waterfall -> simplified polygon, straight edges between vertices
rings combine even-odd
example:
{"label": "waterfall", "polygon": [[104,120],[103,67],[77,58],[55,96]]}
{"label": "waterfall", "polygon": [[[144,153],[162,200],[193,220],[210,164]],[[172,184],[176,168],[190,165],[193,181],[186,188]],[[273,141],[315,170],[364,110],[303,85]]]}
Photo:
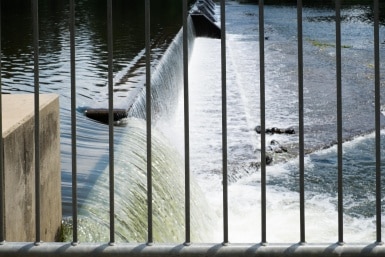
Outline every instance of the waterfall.
{"label": "waterfall", "polygon": [[[160,59],[152,58],[151,85],[152,111],[155,120],[160,116],[171,116],[177,104],[183,78],[184,58],[183,40],[184,28],[181,28]],[[128,65],[115,75],[114,92],[114,107],[113,114],[115,123],[126,117],[134,117],[145,118],[146,114],[146,70],[144,65],[146,57],[144,49]],[[192,8],[187,18],[187,34],[188,58],[191,54],[195,38],[200,37],[220,38],[221,31],[217,24],[215,4],[212,0],[198,0]],[[103,123],[108,123],[108,119],[109,113],[108,108],[96,106],[92,108],[86,108],[84,113],[88,117]],[[103,102],[106,107],[106,100],[99,101],[98,105]],[[152,50],[156,49],[156,44],[151,46]]]}
{"label": "waterfall", "polygon": [[[146,146],[146,126],[145,121],[146,113],[145,86],[135,91],[127,98],[131,104],[128,110],[128,118],[123,120],[123,126],[117,127],[119,140],[115,152],[115,210],[116,242],[147,242],[147,173]],[[185,219],[184,210],[185,206],[184,177],[184,165],[180,154],[157,129],[152,127],[152,140],[153,204],[153,233],[155,242],[183,242],[185,238]],[[171,117],[183,88],[183,27],[178,33],[152,72],[151,81],[153,124],[160,118]],[[105,169],[99,174],[86,199],[79,206],[79,235],[80,241],[92,242],[101,241],[109,241],[109,168],[107,164]],[[191,185],[191,239],[195,242],[210,241],[214,223],[204,196],[193,177]],[[188,18],[188,43],[190,56],[193,47],[195,36],[195,30],[191,18]],[[66,240],[70,240],[70,228],[66,234]],[[71,221],[67,220],[66,224],[70,227]]]}
{"label": "waterfall", "polygon": [[[183,27],[178,33],[155,68],[152,72],[151,81],[151,87],[152,113],[154,114],[155,118],[161,114],[164,115],[170,115],[176,104],[178,96],[182,89],[183,71]],[[145,118],[146,114],[145,88],[144,86],[131,106],[130,105],[128,116],[141,118]],[[190,16],[188,19],[188,53],[191,54],[195,38],[195,29]]]}
{"label": "waterfall", "polygon": [[[151,60],[153,63],[151,69],[151,86],[152,112],[156,118],[157,115],[171,114],[170,112],[174,107],[177,101],[178,96],[182,88],[183,70],[183,28],[181,28],[160,59]],[[117,73],[114,78],[114,120],[117,121],[128,116],[130,117],[145,118],[146,114],[146,89],[145,50],[142,50],[127,66]],[[87,117],[103,123],[108,123],[108,103],[105,97],[109,95],[105,92],[100,99],[95,100],[93,108],[85,107],[83,111]],[[194,24],[190,15],[187,22],[188,36],[188,54],[190,57],[193,47],[194,41],[196,36]],[[156,47],[155,43],[152,47]]]}
{"label": "waterfall", "polygon": [[[126,121],[126,125],[123,129],[125,134],[115,152],[115,210],[116,242],[147,242],[147,186],[146,137],[145,120],[131,118]],[[154,241],[159,242],[183,242],[185,233],[184,201],[184,175],[183,162],[178,152],[171,146],[160,132],[153,130],[152,149],[153,195],[153,217]],[[109,241],[109,167],[106,167],[90,191],[88,198],[79,208],[79,235],[80,241],[89,242]],[[191,216],[192,238],[195,242],[204,241],[210,238],[212,220],[210,216],[205,198],[194,180],[192,180],[191,189]],[[66,240],[70,241],[70,233],[66,233]]]}

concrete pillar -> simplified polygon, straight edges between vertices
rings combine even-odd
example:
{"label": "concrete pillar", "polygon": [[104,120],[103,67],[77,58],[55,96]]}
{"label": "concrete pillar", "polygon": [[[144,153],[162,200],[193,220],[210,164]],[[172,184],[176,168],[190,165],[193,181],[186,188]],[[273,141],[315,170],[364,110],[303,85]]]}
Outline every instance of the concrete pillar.
{"label": "concrete pillar", "polygon": [[[0,203],[4,205],[5,215],[5,241],[15,241],[32,242],[36,241],[35,234],[35,152],[34,125],[34,94],[18,95],[2,95],[3,103],[2,109],[3,129],[2,133],[4,152],[4,180],[3,190],[4,197]],[[62,218],[61,195],[60,141],[59,102],[59,96],[52,94],[47,95],[40,95],[40,172],[40,198],[41,206],[40,221],[41,241],[57,241],[60,231]]]}

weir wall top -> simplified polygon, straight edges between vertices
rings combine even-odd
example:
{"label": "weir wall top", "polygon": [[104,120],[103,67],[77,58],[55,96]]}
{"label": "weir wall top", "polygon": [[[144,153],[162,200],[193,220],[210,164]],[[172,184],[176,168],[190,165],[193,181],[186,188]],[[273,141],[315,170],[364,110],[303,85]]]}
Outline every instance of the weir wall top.
{"label": "weir wall top", "polygon": [[[27,120],[31,119],[34,115],[34,98],[33,94],[2,94],[2,117],[3,121],[2,128],[2,133],[3,139],[17,127],[21,124]],[[42,110],[59,96],[52,94],[42,94],[39,98],[39,109]]]}

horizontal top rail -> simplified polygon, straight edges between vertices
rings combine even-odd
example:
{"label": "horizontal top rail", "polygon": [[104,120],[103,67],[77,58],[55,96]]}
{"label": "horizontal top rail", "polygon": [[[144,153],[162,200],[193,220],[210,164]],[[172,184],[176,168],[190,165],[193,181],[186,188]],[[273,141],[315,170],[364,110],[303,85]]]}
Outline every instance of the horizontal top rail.
{"label": "horizontal top rail", "polygon": [[274,257],[290,255],[291,256],[306,257],[311,256],[315,257],[334,256],[348,256],[352,257],[357,256],[385,256],[385,245],[374,243],[369,245],[359,244],[354,244],[350,245],[346,244],[268,244],[193,244],[189,245],[179,244],[154,244],[150,245],[144,244],[123,243],[114,245],[94,243],[83,243],[75,245],[70,243],[42,243],[38,245],[31,243],[4,243],[0,248],[0,256],[26,256],[52,256],[53,253],[56,256],[69,256],[73,257],[80,256],[129,256],[133,257],[154,256],[160,257],[181,256],[210,256],[214,257],[227,256],[265,256]]}

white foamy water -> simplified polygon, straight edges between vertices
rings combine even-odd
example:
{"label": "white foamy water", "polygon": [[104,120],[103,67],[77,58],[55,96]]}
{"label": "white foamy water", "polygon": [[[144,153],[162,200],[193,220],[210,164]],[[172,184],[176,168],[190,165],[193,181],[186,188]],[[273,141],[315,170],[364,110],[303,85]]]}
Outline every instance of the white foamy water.
{"label": "white foamy water", "polygon": [[[259,136],[252,130],[260,123],[259,108],[259,68],[257,6],[228,4],[227,63],[227,103],[229,194],[229,241],[234,242],[261,242],[261,200],[260,171],[257,164],[260,157]],[[218,228],[212,241],[219,242],[223,240],[222,229],[222,179],[221,80],[220,41],[215,39],[197,38],[189,65],[190,143],[191,170],[196,176],[217,218]],[[280,11],[284,11],[279,19],[267,18],[266,30],[269,37],[266,43],[266,126],[287,127],[298,126],[296,82],[296,47],[295,34],[290,34],[295,28],[284,32],[282,26],[286,21],[295,24],[295,8],[268,7],[266,12],[276,14]],[[375,227],[374,134],[359,136],[344,144],[344,241],[349,242],[362,242],[369,243],[375,241]],[[336,146],[307,155],[305,159],[305,181],[306,185],[305,202],[306,242],[332,243],[338,241],[337,182],[337,161]],[[274,162],[267,169],[267,241],[272,243],[279,242],[297,243],[300,238],[299,184],[298,163],[294,146],[292,152],[286,157],[284,162]],[[333,79],[333,72],[322,78],[327,72],[314,67],[324,62],[328,52],[333,53],[332,49],[317,49],[319,56],[312,60],[311,67],[306,66],[304,70],[311,73],[306,77],[312,85],[311,89],[305,86],[306,105],[305,110],[305,125],[309,124],[305,137],[310,146],[329,145],[329,138],[337,137],[324,132],[332,132],[336,120],[329,118],[336,114],[328,98],[322,101],[323,91],[313,91],[316,86]],[[177,145],[183,154],[183,101],[182,95],[174,119],[176,125],[163,124],[163,129]],[[298,141],[298,135],[267,135],[267,143],[274,139],[287,146],[295,145]],[[310,53],[314,47],[310,40],[305,41],[305,49]],[[248,30],[235,30],[241,21],[245,23]],[[360,45],[356,57],[361,55],[366,46]],[[309,10],[309,17],[320,13]],[[309,31],[313,31],[312,27],[317,24],[309,23]],[[278,154],[273,154],[273,158],[280,160]],[[320,77],[315,76],[313,72],[319,72]],[[355,83],[363,78],[354,78]],[[356,134],[359,129],[351,128]],[[360,24],[364,29],[368,25]],[[325,15],[324,10],[320,14]],[[329,60],[325,62],[331,65]]]}
{"label": "white foamy water", "polygon": [[[231,243],[246,242],[256,243],[261,241],[261,176],[259,167],[260,151],[260,137],[253,129],[260,123],[258,16],[258,8],[254,5],[241,5],[228,1],[227,10],[227,103],[229,206],[229,239]],[[322,18],[330,19],[331,11],[324,9],[305,9],[305,114],[305,141],[309,153],[305,159],[306,242],[333,243],[337,241],[337,152],[335,146],[329,147],[335,139],[335,97],[334,46],[315,46],[315,41],[327,45],[333,36],[333,23]],[[369,47],[365,41],[355,42],[348,40],[350,47],[343,50],[348,57],[349,73],[344,76],[345,93],[344,106],[344,137],[359,136],[344,144],[344,241],[349,242],[373,242],[375,238],[375,184],[374,135],[370,132],[373,128],[371,77]],[[214,242],[223,242],[222,163],[222,107],[220,41],[216,39],[197,38],[189,64],[190,166],[193,175],[202,189],[211,208],[203,207],[198,219],[208,220],[213,216],[214,234],[210,240]],[[266,127],[292,127],[297,131],[297,93],[295,17],[295,9],[291,7],[266,6],[266,13]],[[294,243],[299,242],[299,194],[297,149],[298,135],[277,135],[267,135],[267,143],[274,139],[288,149],[289,153],[270,153],[275,161],[267,167],[267,242]],[[170,117],[170,112],[160,114],[168,117],[160,118],[155,125],[172,142],[183,157],[184,149],[184,109],[183,94],[180,93],[174,116]],[[125,171],[133,158],[127,158],[130,147],[122,146],[118,151],[124,161],[117,164],[117,170]],[[366,32],[370,25],[358,20],[359,26],[355,24],[344,24]],[[145,170],[144,146],[134,151],[143,161],[143,173]],[[201,194],[192,192],[191,200],[196,203],[203,203]],[[180,181],[184,175],[183,168],[173,167],[178,170],[177,176]],[[131,129],[121,133],[117,130],[119,136],[133,135]],[[165,98],[162,103],[166,102],[172,106],[173,99]],[[123,79],[126,68],[116,76]],[[179,65],[166,63],[167,68]],[[168,181],[167,188],[176,187]],[[330,147],[319,152],[314,149]],[[158,172],[164,174],[163,165]],[[168,215],[170,210],[161,210]],[[144,137],[144,123],[141,132]],[[103,162],[100,169],[105,170]],[[179,214],[183,216],[182,206]]]}

